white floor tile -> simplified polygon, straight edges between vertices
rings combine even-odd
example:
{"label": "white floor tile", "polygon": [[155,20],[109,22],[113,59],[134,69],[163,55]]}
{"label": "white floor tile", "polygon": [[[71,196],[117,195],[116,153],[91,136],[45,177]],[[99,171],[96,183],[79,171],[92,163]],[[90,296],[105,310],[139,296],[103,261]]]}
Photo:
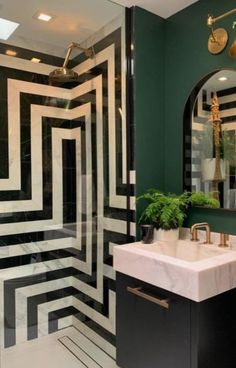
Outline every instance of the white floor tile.
{"label": "white floor tile", "polygon": [[[24,342],[10,348],[1,350],[1,363],[0,368],[81,368],[118,368],[114,359],[82,333],[72,326],[50,335],[30,341]],[[66,345],[69,349],[67,349],[64,345]]]}

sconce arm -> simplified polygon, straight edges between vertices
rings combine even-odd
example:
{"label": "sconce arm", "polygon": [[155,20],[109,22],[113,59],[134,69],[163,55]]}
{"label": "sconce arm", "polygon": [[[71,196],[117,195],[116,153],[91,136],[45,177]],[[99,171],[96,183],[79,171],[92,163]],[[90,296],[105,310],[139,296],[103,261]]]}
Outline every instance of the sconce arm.
{"label": "sconce arm", "polygon": [[232,14],[236,13],[236,8],[233,9],[217,17],[213,17],[212,15],[208,15],[207,21],[207,25],[210,27],[216,22]]}

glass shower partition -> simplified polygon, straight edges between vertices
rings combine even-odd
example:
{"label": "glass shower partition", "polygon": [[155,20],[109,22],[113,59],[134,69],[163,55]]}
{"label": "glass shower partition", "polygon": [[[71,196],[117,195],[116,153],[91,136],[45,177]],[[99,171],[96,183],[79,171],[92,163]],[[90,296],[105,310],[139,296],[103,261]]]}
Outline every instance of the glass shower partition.
{"label": "glass shower partition", "polygon": [[[114,14],[104,26],[87,38],[84,47],[94,47],[95,56],[91,59],[82,52],[71,59],[68,66],[79,74],[78,81],[71,83],[51,83],[47,76],[52,70],[62,65],[63,58],[17,46],[17,58],[5,55],[8,44],[0,43],[0,141],[0,234],[1,322],[1,368],[33,367],[115,367],[116,352],[115,347],[115,316],[116,296],[115,272],[112,266],[113,246],[134,241],[134,171],[128,151],[131,150],[130,133],[126,110],[126,46],[125,9],[109,2],[114,8]],[[39,58],[41,63],[32,63],[33,56]]]}

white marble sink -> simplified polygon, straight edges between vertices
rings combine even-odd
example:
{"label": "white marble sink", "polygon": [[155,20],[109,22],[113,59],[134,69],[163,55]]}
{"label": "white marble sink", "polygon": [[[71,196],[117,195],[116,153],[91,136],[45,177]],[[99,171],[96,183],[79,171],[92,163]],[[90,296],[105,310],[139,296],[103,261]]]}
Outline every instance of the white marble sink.
{"label": "white marble sink", "polygon": [[236,250],[221,249],[215,245],[207,245],[184,240],[180,240],[176,242],[158,242],[151,244],[145,244],[138,242],[114,247],[114,266],[115,270],[128,275],[183,296],[198,302],[209,298],[236,287]]}
{"label": "white marble sink", "polygon": [[174,258],[189,262],[196,262],[205,259],[221,255],[227,251],[220,248],[214,247],[212,245],[198,244],[184,240],[179,240],[176,242],[157,242],[153,244],[149,244],[135,243],[138,249],[143,249],[152,253],[157,253],[161,254],[165,256],[174,257]]}

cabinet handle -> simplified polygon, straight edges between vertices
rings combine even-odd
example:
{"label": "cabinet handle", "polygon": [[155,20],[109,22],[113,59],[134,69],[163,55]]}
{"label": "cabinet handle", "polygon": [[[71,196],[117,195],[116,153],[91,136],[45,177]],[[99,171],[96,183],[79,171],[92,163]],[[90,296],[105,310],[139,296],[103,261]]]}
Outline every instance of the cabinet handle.
{"label": "cabinet handle", "polygon": [[132,288],[128,286],[127,287],[127,291],[135,295],[147,300],[156,304],[164,308],[169,309],[170,305],[169,304],[170,300],[168,299],[163,299],[152,296],[141,290],[144,290],[140,287]]}

